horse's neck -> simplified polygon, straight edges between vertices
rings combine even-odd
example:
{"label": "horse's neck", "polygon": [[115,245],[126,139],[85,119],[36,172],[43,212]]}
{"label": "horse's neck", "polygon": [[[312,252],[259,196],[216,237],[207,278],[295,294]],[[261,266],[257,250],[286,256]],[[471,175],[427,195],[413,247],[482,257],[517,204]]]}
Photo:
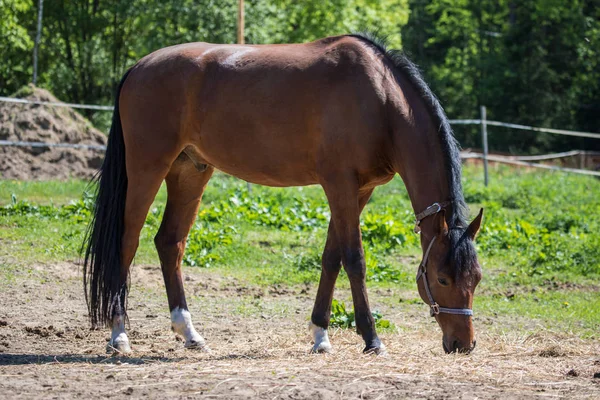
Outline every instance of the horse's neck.
{"label": "horse's neck", "polygon": [[[424,139],[413,133],[414,137],[407,137],[402,144],[401,156],[397,161],[397,171],[401,176],[405,184],[415,214],[421,213],[428,207],[436,203],[440,203],[450,200],[450,194],[448,174],[451,172],[446,169],[446,158],[442,151],[439,138],[431,137]],[[435,225],[435,218],[430,217],[425,219],[420,223],[421,235],[421,246],[424,252],[438,229]]]}
{"label": "horse's neck", "polygon": [[400,135],[396,135],[399,139],[395,147],[396,161],[396,170],[401,176],[405,184],[415,213],[420,213],[435,202],[440,203],[450,200],[450,192],[448,174],[451,172],[447,169],[446,156],[442,149],[440,138],[435,131],[425,134],[414,129],[405,131]]}

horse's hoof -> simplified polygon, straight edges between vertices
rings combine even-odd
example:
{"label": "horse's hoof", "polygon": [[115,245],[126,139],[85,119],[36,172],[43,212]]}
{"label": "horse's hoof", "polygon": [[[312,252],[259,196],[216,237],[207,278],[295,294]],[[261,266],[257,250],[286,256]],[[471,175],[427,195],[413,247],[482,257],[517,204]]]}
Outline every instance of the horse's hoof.
{"label": "horse's hoof", "polygon": [[320,343],[316,343],[312,348],[310,352],[313,354],[320,354],[324,353],[328,354],[332,353],[333,349],[330,343],[328,342],[322,342]]}
{"label": "horse's hoof", "polygon": [[112,341],[112,340],[107,344],[106,348],[106,352],[109,354],[116,355],[127,355],[131,353],[132,351],[128,341]]}
{"label": "horse's hoof", "polygon": [[363,351],[364,354],[371,354],[379,356],[383,356],[387,355],[387,351],[385,345],[382,344],[384,343],[379,343],[378,345],[374,346],[367,346]]}
{"label": "horse's hoof", "polygon": [[186,342],[184,346],[186,349],[195,350],[207,353],[211,352],[210,348],[208,347],[204,340],[191,340]]}
{"label": "horse's hoof", "polygon": [[318,326],[311,322],[309,324],[309,330],[313,337],[314,344],[311,350],[311,353],[332,353],[332,348],[328,336],[327,329]]}

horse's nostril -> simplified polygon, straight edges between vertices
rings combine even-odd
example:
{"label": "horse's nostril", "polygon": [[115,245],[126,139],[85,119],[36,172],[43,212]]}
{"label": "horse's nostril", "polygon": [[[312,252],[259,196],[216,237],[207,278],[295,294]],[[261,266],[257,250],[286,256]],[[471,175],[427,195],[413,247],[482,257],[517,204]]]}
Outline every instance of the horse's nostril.
{"label": "horse's nostril", "polygon": [[450,342],[449,340],[443,339],[442,343],[444,351],[448,354],[453,353],[464,353],[469,354],[475,347],[477,341],[473,341],[471,347],[467,347],[463,346],[461,341],[457,339]]}
{"label": "horse's nostril", "polygon": [[450,351],[446,345],[445,341],[442,341],[442,345],[444,350],[447,355],[448,353],[449,355]]}
{"label": "horse's nostril", "polygon": [[456,340],[452,343],[452,347],[451,351],[454,352],[461,348],[460,342],[457,340]]}

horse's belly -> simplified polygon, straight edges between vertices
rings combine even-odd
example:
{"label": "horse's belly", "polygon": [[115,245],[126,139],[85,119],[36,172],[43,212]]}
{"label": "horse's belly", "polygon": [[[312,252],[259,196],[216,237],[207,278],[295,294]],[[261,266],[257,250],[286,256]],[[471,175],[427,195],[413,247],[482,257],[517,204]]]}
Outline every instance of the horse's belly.
{"label": "horse's belly", "polygon": [[256,132],[249,134],[230,134],[222,132],[206,132],[202,134],[200,142],[196,147],[204,160],[209,164],[224,172],[252,183],[278,187],[311,185],[318,182],[315,166],[314,157],[306,144],[306,139],[294,138],[288,134],[284,136],[262,132]]}
{"label": "horse's belly", "polygon": [[215,165],[216,168],[226,173],[251,183],[276,187],[303,186],[310,185],[318,183],[316,177],[309,173],[282,174],[274,169],[270,170],[271,171],[265,170],[259,171],[246,169],[228,165],[223,166]]}

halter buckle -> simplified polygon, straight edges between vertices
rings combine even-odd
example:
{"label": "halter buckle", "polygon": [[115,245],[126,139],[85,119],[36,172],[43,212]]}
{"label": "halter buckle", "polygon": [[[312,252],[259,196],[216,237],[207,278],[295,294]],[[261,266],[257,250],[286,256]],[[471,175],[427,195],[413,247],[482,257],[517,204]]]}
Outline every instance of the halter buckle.
{"label": "halter buckle", "polygon": [[414,232],[416,234],[420,233],[421,231],[420,225],[420,221],[417,220],[415,223]]}
{"label": "halter buckle", "polygon": [[436,202],[428,207],[422,212],[417,214],[416,217],[414,232],[419,234],[421,231],[420,224],[423,219],[431,215],[437,214],[441,211],[443,207],[447,205],[448,202],[444,202],[440,204],[440,203]]}
{"label": "halter buckle", "polygon": [[434,213],[435,214],[440,212],[442,208],[440,204],[436,202],[437,203],[432,204],[429,208],[431,209],[432,208],[437,207],[437,211],[436,209]]}
{"label": "halter buckle", "polygon": [[430,316],[433,317],[436,315],[438,315],[440,312],[439,305],[436,303],[434,303],[430,305]]}

